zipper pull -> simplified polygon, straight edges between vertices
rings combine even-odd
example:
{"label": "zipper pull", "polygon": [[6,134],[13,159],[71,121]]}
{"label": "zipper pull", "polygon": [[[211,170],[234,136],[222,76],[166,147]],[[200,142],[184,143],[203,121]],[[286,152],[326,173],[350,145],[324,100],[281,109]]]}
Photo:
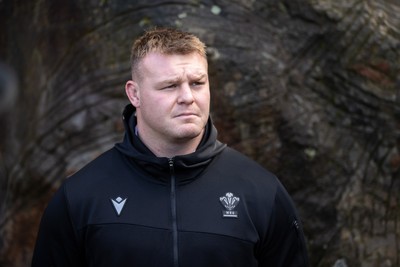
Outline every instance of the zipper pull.
{"label": "zipper pull", "polygon": [[174,162],[173,158],[169,158],[168,161],[171,174],[174,174]]}

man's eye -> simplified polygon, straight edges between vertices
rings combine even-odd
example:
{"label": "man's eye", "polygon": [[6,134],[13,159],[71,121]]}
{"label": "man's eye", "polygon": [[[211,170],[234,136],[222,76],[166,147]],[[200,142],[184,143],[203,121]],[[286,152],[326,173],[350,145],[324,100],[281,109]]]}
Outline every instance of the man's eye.
{"label": "man's eye", "polygon": [[165,85],[164,89],[170,89],[175,88],[178,86],[175,84],[171,84],[166,86]]}
{"label": "man's eye", "polygon": [[196,81],[198,82],[192,82],[191,85],[194,86],[199,86],[204,84],[204,82]]}

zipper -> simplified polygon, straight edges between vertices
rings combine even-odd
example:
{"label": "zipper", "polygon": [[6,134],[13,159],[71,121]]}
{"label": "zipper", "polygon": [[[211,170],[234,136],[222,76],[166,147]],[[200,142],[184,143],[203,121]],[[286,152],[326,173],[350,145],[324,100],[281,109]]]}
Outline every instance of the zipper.
{"label": "zipper", "polygon": [[176,193],[176,180],[174,168],[174,163],[173,158],[169,158],[169,163],[171,179],[170,197],[171,205],[172,225],[173,247],[173,265],[174,267],[178,267],[179,265],[178,243],[178,239],[177,218],[177,214]]}

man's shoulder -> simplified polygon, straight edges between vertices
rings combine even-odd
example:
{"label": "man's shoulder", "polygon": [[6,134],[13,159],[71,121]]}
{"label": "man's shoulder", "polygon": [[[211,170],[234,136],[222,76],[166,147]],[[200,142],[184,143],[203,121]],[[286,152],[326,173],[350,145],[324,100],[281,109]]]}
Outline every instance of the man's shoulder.
{"label": "man's shoulder", "polygon": [[253,182],[258,182],[261,184],[265,184],[270,187],[272,182],[274,184],[278,181],[275,175],[263,166],[257,162],[246,155],[232,148],[228,147],[222,153],[217,167],[223,169],[225,173],[226,173],[233,177],[241,177],[246,180],[250,180]]}
{"label": "man's shoulder", "polygon": [[236,166],[241,168],[245,167],[244,171],[251,171],[249,170],[260,172],[267,175],[270,175],[274,176],[271,172],[261,165],[256,161],[248,156],[230,147],[226,147],[222,154],[222,159],[225,163],[226,164],[230,166]]}
{"label": "man's shoulder", "polygon": [[96,182],[98,180],[110,173],[114,173],[115,170],[119,168],[123,162],[122,155],[114,148],[112,148],[102,153],[67,178],[66,183],[71,185],[77,183],[81,185],[83,184]]}

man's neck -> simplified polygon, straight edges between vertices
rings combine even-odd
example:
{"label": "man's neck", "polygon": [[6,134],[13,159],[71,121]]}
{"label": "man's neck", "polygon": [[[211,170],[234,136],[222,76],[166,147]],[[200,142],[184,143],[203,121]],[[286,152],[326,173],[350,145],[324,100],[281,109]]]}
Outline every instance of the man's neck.
{"label": "man's neck", "polygon": [[186,155],[195,152],[197,148],[201,141],[204,132],[197,137],[186,140],[176,140],[168,142],[160,139],[156,139],[146,140],[146,138],[141,136],[139,130],[135,128],[135,133],[139,138],[146,146],[150,151],[158,157],[163,157],[172,158],[179,155]]}

